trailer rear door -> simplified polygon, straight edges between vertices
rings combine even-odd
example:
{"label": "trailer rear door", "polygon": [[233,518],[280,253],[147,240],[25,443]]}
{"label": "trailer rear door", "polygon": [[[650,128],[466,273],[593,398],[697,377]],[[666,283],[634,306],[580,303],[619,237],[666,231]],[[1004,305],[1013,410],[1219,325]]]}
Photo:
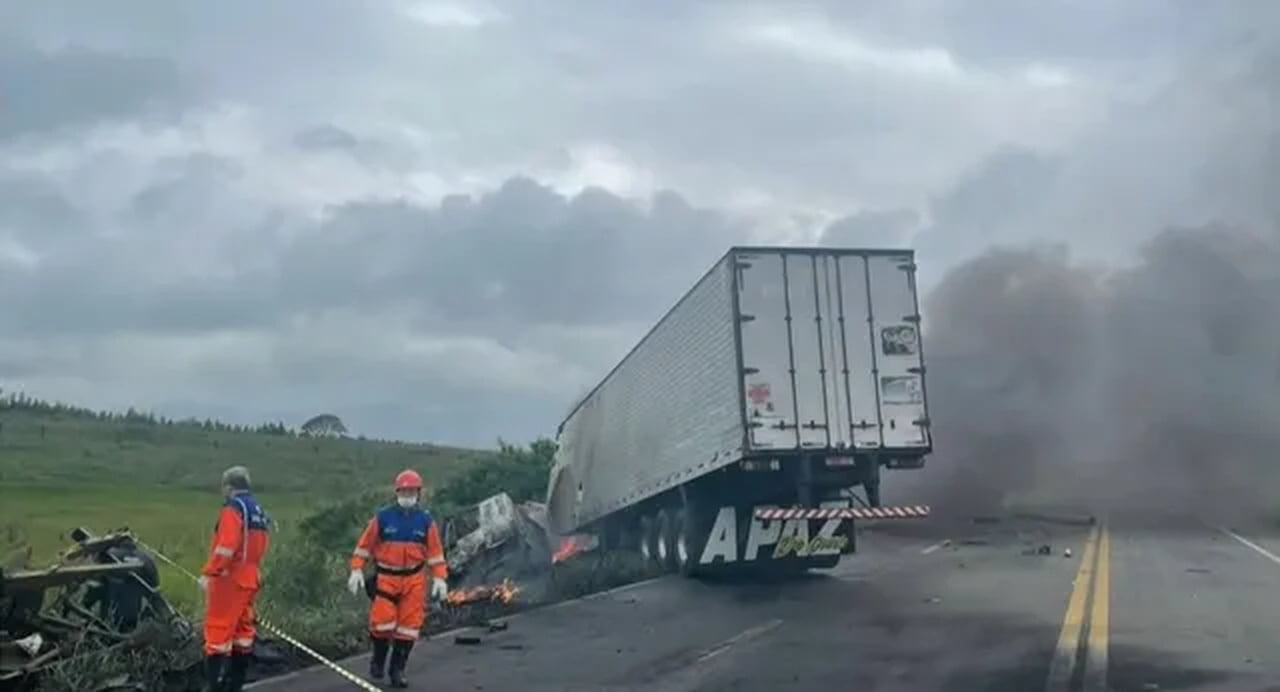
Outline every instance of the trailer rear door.
{"label": "trailer rear door", "polygon": [[921,447],[928,446],[913,266],[911,255],[819,249],[813,250],[742,251],[736,259],[745,403],[751,448],[758,450]]}

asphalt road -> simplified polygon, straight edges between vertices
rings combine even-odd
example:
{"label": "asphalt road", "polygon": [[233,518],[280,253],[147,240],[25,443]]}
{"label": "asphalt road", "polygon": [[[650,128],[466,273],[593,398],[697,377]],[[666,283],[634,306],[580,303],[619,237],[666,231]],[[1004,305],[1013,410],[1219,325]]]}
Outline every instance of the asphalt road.
{"label": "asphalt road", "polygon": [[[860,553],[830,573],[780,584],[708,584],[668,578],[513,616],[506,632],[483,634],[480,645],[455,646],[452,633],[420,644],[409,667],[414,689],[549,692],[644,690],[656,692],[809,690],[912,691],[1221,690],[1280,691],[1280,533],[1255,527],[1216,527],[1180,519],[1177,526],[1112,517],[1093,528],[1008,519],[995,523],[923,524],[872,531],[861,540]],[[332,692],[359,689],[328,670],[317,669],[254,685],[254,690]],[[365,658],[346,662],[353,672],[364,673]],[[1035,550],[1050,545],[1049,556]]]}

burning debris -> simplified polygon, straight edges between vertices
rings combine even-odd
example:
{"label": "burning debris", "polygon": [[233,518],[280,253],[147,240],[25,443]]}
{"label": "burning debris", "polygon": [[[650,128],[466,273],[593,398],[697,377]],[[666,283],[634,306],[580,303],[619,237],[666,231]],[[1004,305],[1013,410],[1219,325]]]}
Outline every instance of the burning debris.
{"label": "burning debris", "polygon": [[573,535],[562,538],[559,546],[552,557],[553,564],[562,562],[580,553],[595,547],[592,541],[592,537],[584,535]]}
{"label": "burning debris", "polygon": [[511,579],[504,579],[498,584],[490,586],[482,585],[450,592],[447,601],[449,605],[458,606],[484,602],[491,602],[503,604],[510,604],[514,602],[516,594],[521,590]]}
{"label": "burning debris", "polygon": [[152,558],[140,549],[127,528],[98,538],[80,527],[69,534],[74,543],[53,566],[43,569],[26,569],[29,553],[0,569],[0,689],[23,689],[35,684],[40,677],[63,667],[78,671],[78,662],[87,657],[115,651],[124,652],[149,647],[177,651],[196,640],[192,626],[158,593],[159,575]]}
{"label": "burning debris", "polygon": [[543,598],[546,583],[554,567],[573,557],[596,548],[595,537],[586,535],[555,536],[549,531],[545,504],[532,502],[516,503],[507,493],[500,493],[456,512],[444,520],[444,539],[450,574],[451,604],[456,605],[482,602],[513,603],[517,590],[523,594],[522,599],[537,601]]}

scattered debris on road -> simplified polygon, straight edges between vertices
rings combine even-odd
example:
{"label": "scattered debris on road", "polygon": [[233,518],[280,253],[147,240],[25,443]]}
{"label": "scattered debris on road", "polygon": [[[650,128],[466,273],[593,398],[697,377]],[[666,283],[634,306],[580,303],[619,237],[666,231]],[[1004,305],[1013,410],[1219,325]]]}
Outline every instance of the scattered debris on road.
{"label": "scattered debris on road", "polygon": [[473,635],[456,635],[454,638],[454,645],[479,645],[482,641],[481,637]]}

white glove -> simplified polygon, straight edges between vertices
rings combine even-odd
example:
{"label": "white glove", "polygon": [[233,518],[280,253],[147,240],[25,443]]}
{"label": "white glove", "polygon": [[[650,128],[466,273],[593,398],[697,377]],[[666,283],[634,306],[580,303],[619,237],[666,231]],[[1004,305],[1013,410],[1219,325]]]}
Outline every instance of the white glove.
{"label": "white glove", "polygon": [[197,584],[199,588],[202,593],[207,593],[208,583],[208,576],[200,575],[197,580]]}
{"label": "white glove", "polygon": [[347,588],[353,596],[358,595],[365,586],[365,578],[362,570],[356,569],[352,569],[347,582]]}
{"label": "white glove", "polygon": [[436,578],[432,580],[430,595],[430,599],[440,602],[445,601],[448,597],[448,588],[445,580]]}

